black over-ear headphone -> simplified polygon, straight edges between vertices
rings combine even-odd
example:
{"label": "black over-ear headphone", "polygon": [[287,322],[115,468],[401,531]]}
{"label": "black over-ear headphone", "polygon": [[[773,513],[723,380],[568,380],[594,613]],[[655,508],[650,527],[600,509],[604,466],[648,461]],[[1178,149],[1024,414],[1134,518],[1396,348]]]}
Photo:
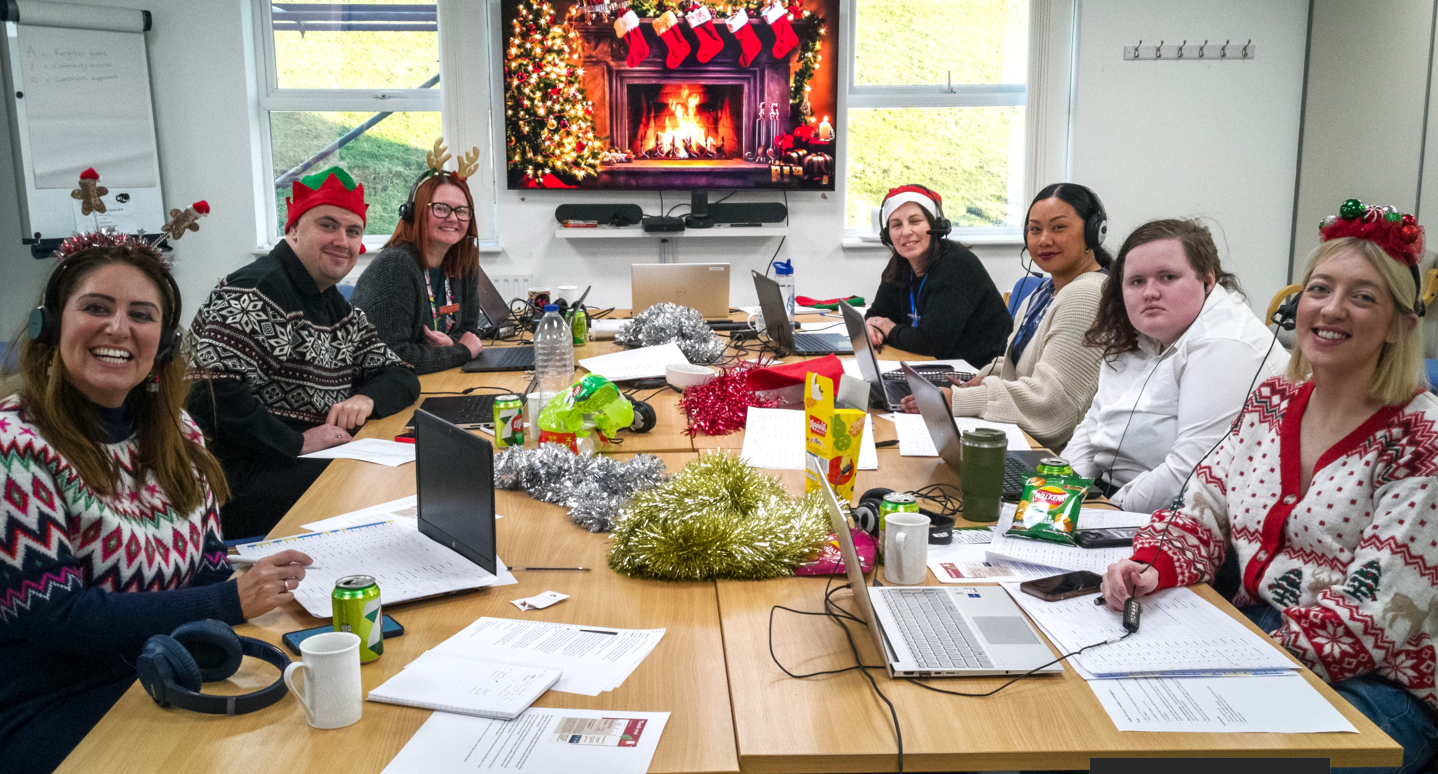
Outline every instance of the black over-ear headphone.
{"label": "black over-ear headphone", "polygon": [[[59,298],[59,280],[74,264],[70,259],[62,262],[52,271],[45,288],[41,305],[31,311],[28,321],[28,334],[30,339],[42,344],[59,346],[63,300]],[[177,327],[180,310],[180,291],[174,278],[167,270],[162,273],[171,294],[162,313],[162,329],[154,364],[157,368],[166,365],[175,357],[178,348],[179,332]]]}
{"label": "black over-ear headphone", "polygon": [[1108,229],[1108,220],[1105,208],[1097,194],[1085,186],[1074,183],[1069,184],[1086,192],[1092,201],[1095,211],[1085,218],[1084,237],[1086,247],[1091,250],[1101,247],[1106,238]]}
{"label": "black over-ear headphone", "polygon": [[[928,194],[935,205],[934,223],[928,234],[942,239],[952,232],[951,222],[945,217],[941,197],[931,189],[916,183],[902,187],[918,189]],[[887,247],[892,247],[892,243],[887,222],[881,224],[880,237],[881,244]]]}
{"label": "black over-ear headphone", "polygon": [[282,676],[266,688],[251,693],[234,696],[201,694],[202,683],[227,679],[237,671],[244,656],[259,658],[273,665],[283,674],[291,660],[274,645],[256,639],[237,636],[229,626],[220,621],[210,619],[184,624],[168,635],[154,635],[145,644],[137,661],[138,678],[141,684],[158,706],[173,706],[201,713],[232,715],[243,714],[265,708],[279,701],[288,691]]}
{"label": "black over-ear headphone", "polygon": [[400,219],[407,223],[413,224],[415,219],[415,210],[414,201],[419,187],[429,178],[444,174],[435,172],[431,169],[426,171],[415,181],[410,190],[405,202],[400,205],[398,212]]}
{"label": "black over-ear headphone", "polygon": [[634,410],[634,422],[628,429],[635,433],[648,433],[657,425],[657,416],[655,410],[647,402],[632,398],[628,398]]}
{"label": "black over-ear headphone", "polygon": [[[1275,311],[1269,321],[1284,330],[1293,331],[1296,326],[1296,311],[1303,294],[1301,290],[1282,303]],[[1418,292],[1414,302],[1414,313],[1421,318],[1426,315],[1426,306],[1422,299],[1422,289],[1421,276],[1416,266],[1408,266],[1413,276]]]}
{"label": "black over-ear headphone", "polygon": [[[880,510],[884,496],[895,491],[887,488],[874,488],[866,491],[861,495],[856,505],[851,507],[850,512],[856,527],[877,538],[879,527]],[[952,543],[955,518],[921,508],[920,513],[928,517],[930,521],[928,543],[933,544],[948,544]]]}

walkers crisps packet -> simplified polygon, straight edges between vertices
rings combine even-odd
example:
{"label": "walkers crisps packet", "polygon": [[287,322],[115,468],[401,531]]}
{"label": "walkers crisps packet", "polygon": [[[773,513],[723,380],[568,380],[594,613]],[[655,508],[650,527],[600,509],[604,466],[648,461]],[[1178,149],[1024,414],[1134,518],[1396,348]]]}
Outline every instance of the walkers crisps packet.
{"label": "walkers crisps packet", "polygon": [[1012,526],[1005,534],[1069,545],[1077,545],[1073,539],[1085,494],[1092,483],[1092,479],[1075,476],[1033,476],[1026,481]]}

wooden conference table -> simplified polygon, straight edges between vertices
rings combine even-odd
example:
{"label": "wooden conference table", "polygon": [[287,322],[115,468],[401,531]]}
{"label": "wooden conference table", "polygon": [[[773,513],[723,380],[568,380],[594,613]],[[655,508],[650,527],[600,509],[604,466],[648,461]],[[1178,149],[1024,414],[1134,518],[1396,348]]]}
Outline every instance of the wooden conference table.
{"label": "wooden conference table", "polygon": [[[585,566],[590,573],[514,571],[520,584],[385,608],[406,626],[406,635],[386,642],[386,655],[361,670],[366,692],[385,681],[413,659],[483,615],[628,628],[665,628],[663,641],[619,688],[595,697],[550,691],[537,706],[671,712],[650,772],[859,772],[895,770],[895,737],[887,710],[856,672],[803,680],[787,678],[769,658],[769,617],[773,605],[820,611],[825,579],[793,578],[761,582],[671,583],[630,579],[607,570],[607,535],[589,533],[572,524],[565,510],[514,492],[496,492],[498,552],[510,566]],[[877,678],[900,714],[907,770],[1087,769],[1089,757],[1328,757],[1334,766],[1399,765],[1402,749],[1307,670],[1302,674],[1355,725],[1358,734],[1243,734],[1118,732],[1085,682],[1066,666],[1064,674],[1026,679],[988,699],[962,698],[933,693],[906,682]],[[322,731],[308,728],[301,705],[290,699],[249,715],[228,717],[158,709],[136,683],[67,759],[60,772],[233,772],[284,771],[345,774],[381,771],[431,714],[423,710],[366,702],[362,721],[345,729]],[[414,470],[337,459],[272,533],[276,537],[302,532],[301,524],[414,494]],[[665,391],[650,398],[659,422],[650,434],[626,436],[615,456],[656,453],[673,473],[702,454],[740,447],[743,435],[689,438],[676,393]],[[845,636],[831,620],[780,613],[774,624],[774,652],[790,671],[802,673],[853,666]],[[901,490],[958,478],[937,458],[900,457],[897,447],[879,449],[880,470],[860,473],[859,490],[879,485]],[[324,624],[293,602],[236,628],[237,632],[278,644],[283,633]],[[457,369],[420,378],[425,393],[456,391],[479,384],[521,390],[529,382],[526,374],[462,374]],[[249,658],[234,679],[205,686],[208,693],[242,693],[274,680],[274,669]],[[509,601],[548,590],[566,593],[571,598],[544,610],[521,613]],[[411,412],[368,423],[360,436],[388,438],[400,432]],[[984,692],[1000,685],[1001,677],[939,681],[953,690]],[[796,495],[803,492],[803,471],[771,471]],[[854,631],[865,664],[880,663],[866,634]],[[612,342],[594,342],[579,349],[578,359],[616,350]],[[1248,624],[1206,585],[1197,592]],[[894,438],[892,423],[875,419],[876,440]],[[923,359],[888,350],[885,359]]]}

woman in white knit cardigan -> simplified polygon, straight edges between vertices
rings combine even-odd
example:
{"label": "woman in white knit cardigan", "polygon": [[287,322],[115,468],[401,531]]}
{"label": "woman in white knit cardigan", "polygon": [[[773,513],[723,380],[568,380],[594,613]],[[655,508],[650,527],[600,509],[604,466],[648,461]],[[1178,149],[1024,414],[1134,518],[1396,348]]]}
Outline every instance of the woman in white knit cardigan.
{"label": "woman in white knit cardigan", "polygon": [[[1085,335],[1096,316],[1111,256],[1101,247],[1108,221],[1100,199],[1089,188],[1069,182],[1045,186],[1031,203],[1026,220],[1026,248],[1039,268],[1050,275],[1019,307],[1005,354],[983,367],[973,379],[945,392],[955,416],[969,416],[1017,425],[1042,444],[1056,450],[1066,443],[1087,411],[1097,388],[1102,350],[1085,344]],[[910,395],[902,404],[909,413],[918,411]]]}

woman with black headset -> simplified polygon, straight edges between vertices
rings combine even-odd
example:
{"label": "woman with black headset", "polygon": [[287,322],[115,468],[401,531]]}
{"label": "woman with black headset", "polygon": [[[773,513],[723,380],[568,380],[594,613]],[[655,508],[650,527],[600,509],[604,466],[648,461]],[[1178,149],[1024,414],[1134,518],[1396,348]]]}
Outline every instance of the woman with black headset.
{"label": "woman with black headset", "polygon": [[[1097,387],[1101,349],[1087,345],[1083,338],[1096,316],[1111,257],[1101,246],[1107,231],[1107,216],[1096,194],[1082,185],[1063,183],[1047,186],[1036,195],[1025,218],[1026,248],[1039,268],[1050,274],[1019,306],[1006,351],[981,368],[974,378],[946,392],[953,414],[1018,425],[1042,444],[1056,450],[1064,445],[1088,408]],[[911,395],[902,400],[906,412],[918,412]]]}
{"label": "woman with black headset", "polygon": [[178,287],[154,247],[129,237],[89,233],[62,247],[63,262],[52,272],[41,306],[32,312],[28,339],[21,346],[19,393],[0,401],[0,534],[10,547],[0,555],[0,769],[8,773],[53,771],[134,681],[136,660],[148,638],[206,618],[236,624],[290,601],[311,559],[292,549],[261,560],[237,580],[231,580],[217,507],[229,494],[221,464],[206,450],[204,437],[182,408],[191,383],[179,326],[181,303]]}
{"label": "woman with black headset", "polygon": [[451,172],[431,170],[416,182],[391,239],[366,268],[355,285],[352,303],[364,312],[385,343],[420,375],[455,368],[478,356],[483,346],[479,329],[478,278],[480,272],[473,202],[465,179]]}
{"label": "woman with black headset", "polygon": [[940,194],[918,185],[907,185],[888,191],[881,209],[881,240],[892,252],[878,291],[866,314],[866,329],[871,343],[876,349],[888,344],[905,351],[942,359],[962,359],[972,363],[988,362],[1002,351],[1011,323],[1000,294],[979,259],[963,245],[944,238],[950,231],[949,221],[943,217]]}

